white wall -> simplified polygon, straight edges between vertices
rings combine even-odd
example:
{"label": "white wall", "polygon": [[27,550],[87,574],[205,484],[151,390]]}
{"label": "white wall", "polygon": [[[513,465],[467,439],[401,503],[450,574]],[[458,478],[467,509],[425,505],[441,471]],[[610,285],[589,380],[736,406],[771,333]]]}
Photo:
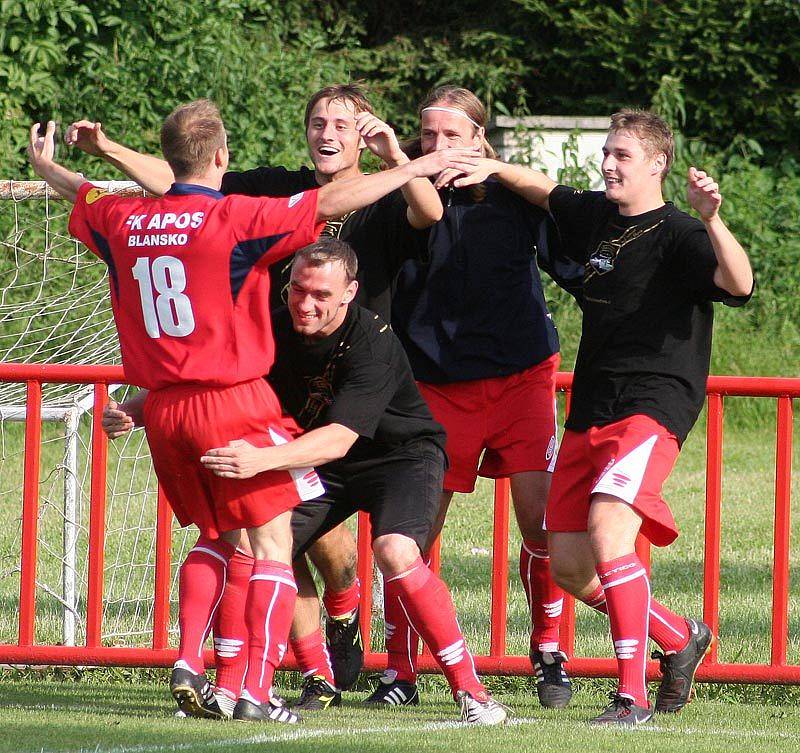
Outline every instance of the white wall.
{"label": "white wall", "polygon": [[577,151],[572,158],[592,175],[592,188],[599,188],[603,185],[599,170],[600,161],[602,157],[601,150],[606,138],[609,119],[605,117],[535,116],[520,118],[505,116],[495,116],[488,124],[488,139],[503,160],[508,161],[517,154],[530,161],[530,166],[547,173],[553,180],[558,180],[558,171],[563,165],[564,157],[562,147],[572,132],[577,131]]}

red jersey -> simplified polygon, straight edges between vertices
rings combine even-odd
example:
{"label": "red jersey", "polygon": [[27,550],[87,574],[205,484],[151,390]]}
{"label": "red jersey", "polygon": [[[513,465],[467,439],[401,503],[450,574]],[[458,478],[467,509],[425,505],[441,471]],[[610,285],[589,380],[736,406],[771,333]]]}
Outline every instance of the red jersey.
{"label": "red jersey", "polygon": [[162,198],[126,198],[113,196],[87,182],[80,187],[69,225],[69,231],[108,264],[112,303],[127,381],[152,390],[187,382],[225,387],[267,374],[274,360],[274,344],[269,307],[269,265],[315,240],[325,223],[315,224],[317,193],[314,189],[285,198],[226,197],[211,188],[189,184],[175,184]]}

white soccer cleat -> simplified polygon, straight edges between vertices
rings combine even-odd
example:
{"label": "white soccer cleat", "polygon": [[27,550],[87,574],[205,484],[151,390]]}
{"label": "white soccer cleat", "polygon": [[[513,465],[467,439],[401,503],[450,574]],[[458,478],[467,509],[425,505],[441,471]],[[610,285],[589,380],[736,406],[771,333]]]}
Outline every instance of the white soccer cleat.
{"label": "white soccer cleat", "polygon": [[476,697],[464,690],[457,692],[456,699],[461,709],[461,720],[468,724],[488,726],[502,724],[508,717],[507,708],[495,700],[485,692],[482,697]]}

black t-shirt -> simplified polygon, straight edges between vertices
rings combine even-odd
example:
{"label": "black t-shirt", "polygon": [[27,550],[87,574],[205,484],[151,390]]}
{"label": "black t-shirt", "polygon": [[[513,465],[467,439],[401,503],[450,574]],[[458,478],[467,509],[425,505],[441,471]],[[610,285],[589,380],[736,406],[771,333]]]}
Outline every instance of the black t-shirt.
{"label": "black t-shirt", "polygon": [[[413,238],[418,231],[413,230],[407,220],[407,205],[401,192],[397,190],[368,206],[347,215],[339,220],[329,221],[322,234],[337,237],[349,243],[357,256],[359,289],[355,301],[389,321],[391,314],[391,300],[399,267],[418,249],[413,242],[397,242],[398,238]],[[261,167],[243,172],[229,172],[224,175],[221,189],[224,194],[242,194],[252,196],[291,196],[306,190],[319,187],[313,170],[303,167],[294,172],[282,167]],[[274,309],[285,303],[293,255],[282,260],[271,267],[270,306]]]}
{"label": "black t-shirt", "polygon": [[470,189],[447,190],[442,195],[445,211],[443,218],[418,240],[424,247],[402,267],[393,306],[392,324],[408,353],[415,376],[423,382],[448,383],[511,375],[541,362],[559,350],[558,336],[546,305],[537,260],[562,284],[582,280],[583,268],[568,260],[558,263],[558,237],[547,214],[495,180],[487,180],[483,199],[476,202]]}
{"label": "black t-shirt", "polygon": [[412,450],[422,442],[432,442],[444,450],[445,431],[433,418],[415,383],[405,352],[391,329],[379,316],[356,304],[351,304],[345,321],[333,334],[318,340],[305,339],[294,331],[289,313],[285,308],[275,313],[276,360],[268,378],[281,403],[303,429],[309,430],[333,423],[342,424],[360,436],[344,458],[328,465],[339,470],[354,470],[385,461],[389,454]]}
{"label": "black t-shirt", "polygon": [[683,442],[702,408],[710,360],[713,318],[712,300],[742,306],[751,296],[735,297],[713,284],[717,261],[703,223],[669,204],[637,216],[622,216],[602,192],[585,192],[559,185],[550,193],[549,203],[563,240],[565,252],[584,266],[582,334],[576,361],[572,400],[566,428],[580,431],[607,424],[635,414],[646,414],[661,423]]}

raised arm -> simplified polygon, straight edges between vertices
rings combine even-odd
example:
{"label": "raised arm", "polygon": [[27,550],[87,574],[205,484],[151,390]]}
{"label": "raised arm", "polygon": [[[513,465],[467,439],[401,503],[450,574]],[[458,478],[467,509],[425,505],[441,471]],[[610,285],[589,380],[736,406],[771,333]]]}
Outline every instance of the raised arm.
{"label": "raised arm", "polygon": [[[386,123],[369,112],[361,112],[356,117],[356,127],[367,147],[391,168],[408,163],[411,159],[402,151],[393,129]],[[415,178],[400,188],[407,204],[407,218],[412,227],[422,229],[429,227],[441,219],[444,210],[437,191],[428,178]]]}
{"label": "raised arm", "polygon": [[455,187],[463,187],[478,184],[493,176],[501,183],[533,204],[547,211],[549,207],[549,195],[557,184],[545,174],[525,167],[487,158],[480,158],[476,165],[464,170],[464,175],[458,177],[450,171],[439,178],[436,183],[438,187],[442,187],[451,181]]}
{"label": "raised arm", "polygon": [[35,123],[30,130],[30,137],[27,151],[30,162],[35,173],[41,177],[60,195],[72,203],[76,201],[78,190],[86,181],[83,177],[59,164],[54,161],[55,145],[54,141],[55,125],[54,121],[48,121],[44,137],[39,134],[39,123]]}
{"label": "raised arm", "polygon": [[372,203],[416,178],[435,176],[448,168],[462,173],[474,166],[477,159],[475,151],[470,149],[443,149],[382,172],[368,175],[333,181],[319,189],[317,215],[319,221],[336,218]]}
{"label": "raised arm", "polygon": [[722,199],[717,182],[703,171],[690,166],[688,174],[687,197],[690,205],[697,211],[706,229],[717,259],[717,267],[713,279],[715,285],[734,296],[746,296],[751,293],[753,286],[753,274],[747,254],[720,217],[718,212]]}
{"label": "raised arm", "polygon": [[74,146],[91,155],[100,157],[120,170],[150,193],[160,196],[167,191],[175,180],[171,169],[166,161],[157,157],[140,153],[111,140],[103,132],[101,123],[83,120],[70,124],[65,135],[65,140],[68,145]]}

